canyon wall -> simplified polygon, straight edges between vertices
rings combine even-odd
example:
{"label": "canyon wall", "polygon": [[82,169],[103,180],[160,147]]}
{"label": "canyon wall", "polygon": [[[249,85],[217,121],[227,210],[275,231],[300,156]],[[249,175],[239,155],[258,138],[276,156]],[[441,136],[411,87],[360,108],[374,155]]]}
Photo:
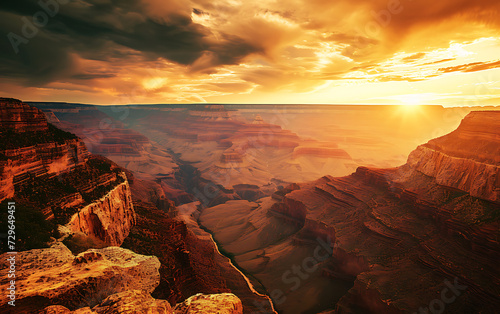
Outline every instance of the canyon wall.
{"label": "canyon wall", "polygon": [[90,204],[86,205],[73,215],[68,224],[69,227],[72,232],[82,232],[88,235],[91,235],[99,239],[108,245],[119,246],[129,233],[135,222],[135,213],[133,207],[129,184],[125,178],[125,181],[116,186],[104,196]]}
{"label": "canyon wall", "polygon": [[472,112],[464,118],[458,129],[447,135],[430,141],[420,146],[409,155],[407,166],[435,179],[438,184],[464,191],[472,196],[498,203],[500,202],[500,121],[498,112],[492,111]]}
{"label": "canyon wall", "polygon": [[36,108],[27,105],[18,100],[0,98],[0,135],[2,139],[0,146],[0,178],[1,182],[0,195],[0,201],[14,196],[15,185],[27,180],[32,176],[38,177],[46,175],[51,177],[68,172],[76,167],[85,163],[89,154],[83,143],[74,135],[55,128],[47,122],[43,113]]}
{"label": "canyon wall", "polygon": [[84,164],[89,154],[84,143],[77,139],[72,139],[61,143],[50,142],[37,144],[32,146],[9,149],[6,149],[1,152],[4,156],[4,160],[0,161],[0,173],[2,184],[0,192],[0,201],[14,196],[15,185],[20,184],[28,180],[30,176],[40,177],[46,175],[51,178],[61,174],[69,172],[76,167]]}
{"label": "canyon wall", "polygon": [[[0,98],[0,183],[0,202],[7,199],[15,201],[18,206],[26,207],[35,212],[42,213],[45,219],[53,224],[54,232],[57,224],[63,225],[69,223],[72,232],[82,232],[89,236],[100,240],[109,245],[120,245],[129,232],[134,222],[134,213],[129,186],[126,177],[120,168],[107,159],[89,153],[83,141],[73,134],[59,129],[48,123],[43,112],[18,100]],[[33,223],[38,224],[43,222],[21,221],[18,227],[23,230]],[[35,233],[31,238],[37,238]],[[19,250],[24,248],[20,245]]]}
{"label": "canyon wall", "polygon": [[48,126],[44,114],[36,108],[27,105],[16,99],[8,98],[0,98],[0,127],[3,133],[8,128],[17,132],[37,132],[35,131],[43,132],[48,131]]}
{"label": "canyon wall", "polygon": [[[338,313],[366,312],[373,313],[402,313],[428,311],[440,301],[448,312],[474,312],[493,313],[500,305],[500,272],[496,265],[500,255],[499,186],[500,112],[473,112],[466,117],[456,131],[420,146],[410,155],[406,164],[397,168],[383,169],[359,167],[354,174],[344,177],[325,176],[315,181],[290,185],[249,206],[235,201],[203,210],[199,222],[208,228],[224,250],[233,255],[239,266],[263,283],[272,297],[277,309],[283,313],[331,311]],[[439,293],[453,284],[456,288],[454,301],[445,304]]]}
{"label": "canyon wall", "polygon": [[[227,258],[220,255],[215,244],[206,234],[201,236],[199,228],[182,220],[169,217],[165,212],[154,208],[154,204],[145,200],[138,200],[134,192],[134,208],[137,214],[137,222],[124,242],[122,246],[142,254],[157,256],[161,262],[160,273],[160,283],[152,295],[156,298],[168,300],[172,304],[179,303],[193,295],[199,293],[208,294],[233,293],[240,299],[245,313],[253,313],[263,307],[265,313],[273,313],[268,299],[261,295],[257,295],[250,290],[244,277],[230,263]],[[137,187],[135,179],[132,188],[133,192]]]}

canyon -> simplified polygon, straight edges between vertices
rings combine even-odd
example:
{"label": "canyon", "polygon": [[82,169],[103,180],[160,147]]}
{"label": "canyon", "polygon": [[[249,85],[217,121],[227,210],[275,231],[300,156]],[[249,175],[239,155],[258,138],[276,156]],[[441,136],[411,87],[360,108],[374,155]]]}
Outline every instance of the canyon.
{"label": "canyon", "polygon": [[[71,139],[45,141],[58,148],[57,152],[43,143],[21,147],[5,147],[1,161],[5,166],[1,178],[10,187],[1,190],[4,201],[13,198],[20,204],[36,208],[50,224],[39,232],[51,231],[52,238],[69,248],[68,261],[115,246],[139,256],[148,256],[159,262],[154,288],[108,292],[86,309],[88,313],[125,310],[130,303],[140,309],[146,302],[161,313],[186,313],[188,308],[208,311],[226,304],[228,313],[409,313],[433,310],[442,305],[450,312],[493,312],[499,305],[500,275],[495,263],[500,256],[499,234],[500,112],[495,110],[447,109],[432,107],[410,111],[380,106],[331,107],[204,105],[151,105],[110,107],[62,103],[28,103],[42,110],[14,108],[18,118],[13,119],[11,106],[0,115],[3,121],[21,121],[17,126],[12,122],[3,124],[21,134],[31,122],[35,133],[59,128],[77,135],[64,134]],[[30,190],[47,191],[36,186],[36,172],[60,191],[40,201],[40,193],[30,196]],[[45,308],[46,313],[69,313],[79,309],[63,302]]]}
{"label": "canyon", "polygon": [[[167,199],[157,183],[135,178],[130,171],[101,156],[89,153],[83,141],[72,133],[63,131],[48,122],[41,111],[18,100],[1,98],[0,103],[1,156],[2,204],[7,206],[7,201],[15,203],[16,209],[16,283],[16,307],[11,307],[3,297],[0,306],[3,312],[26,312],[67,313],[72,311],[82,313],[119,313],[136,305],[147,311],[162,313],[193,313],[189,308],[206,307],[225,309],[223,313],[242,313],[243,309],[240,299],[229,293],[224,279],[216,277],[210,281],[210,273],[198,278],[200,272],[206,270],[205,257],[199,254],[186,256],[187,251],[180,248],[188,243],[189,234],[183,224],[168,218],[176,210],[173,202]],[[142,215],[154,215],[155,210],[161,226],[168,250],[159,253],[159,257],[141,255],[119,248],[132,232],[144,240],[142,234],[134,233],[139,228],[154,234],[143,217],[136,214],[134,202]],[[157,287],[172,284],[185,294],[168,295],[175,307],[171,308],[167,300],[153,299],[150,294],[158,290],[165,296],[169,291]],[[12,283],[8,278],[10,252],[2,255],[0,287],[6,291]],[[200,285],[205,279],[211,284],[204,290],[215,294],[198,295]],[[7,223],[7,215],[1,214],[2,227]],[[170,264],[159,264],[168,256]],[[51,121],[57,123],[57,117],[48,115]],[[171,255],[175,249],[181,255]],[[144,243],[155,243],[150,238]],[[186,295],[190,290],[195,290],[192,294]],[[226,293],[216,294],[224,289]]]}
{"label": "canyon", "polygon": [[417,312],[436,298],[435,292],[445,288],[444,282],[459,283],[466,288],[452,304],[446,304],[446,311],[493,313],[500,304],[500,272],[496,265],[500,252],[499,193],[500,157],[500,112],[470,112],[455,131],[420,146],[410,154],[406,164],[397,168],[381,169],[360,167],[351,175],[344,177],[325,176],[318,180],[290,185],[268,197],[255,202],[235,201],[204,209],[199,222],[211,231],[223,250],[233,255],[238,264],[267,287],[281,313],[315,313],[327,309],[334,309],[338,314],[353,311],[395,313]]}

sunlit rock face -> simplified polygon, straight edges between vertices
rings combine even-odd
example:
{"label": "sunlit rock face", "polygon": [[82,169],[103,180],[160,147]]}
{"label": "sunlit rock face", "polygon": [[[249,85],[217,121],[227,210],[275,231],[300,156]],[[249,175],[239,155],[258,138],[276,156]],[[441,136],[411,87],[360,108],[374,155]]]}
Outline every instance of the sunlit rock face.
{"label": "sunlit rock face", "polygon": [[[324,176],[319,180],[291,185],[257,202],[233,201],[203,210],[199,222],[211,231],[224,250],[232,254],[239,266],[259,280],[274,297],[275,307],[283,313],[334,311],[338,313],[366,312],[379,313],[411,313],[442,304],[449,312],[495,312],[500,305],[500,274],[496,263],[500,257],[500,233],[498,193],[498,151],[499,147],[498,128],[500,113],[475,112],[468,115],[456,131],[418,147],[410,156],[406,164],[398,168],[382,169],[360,167],[354,174],[344,177]],[[454,301],[445,303],[440,294],[444,289]]]}
{"label": "sunlit rock face", "polygon": [[149,294],[139,290],[131,290],[114,294],[106,298],[98,305],[92,308],[88,307],[72,311],[60,305],[50,306],[44,309],[41,314],[105,314],[137,313],[160,314],[187,314],[208,313],[231,314],[239,314],[243,313],[240,300],[234,294],[224,294],[206,295],[198,294],[189,298],[185,301],[176,305],[174,310],[167,301],[152,298]]}
{"label": "sunlit rock face", "polygon": [[206,295],[198,294],[191,297],[179,304],[175,306],[174,311],[176,314],[203,313],[237,314],[239,313],[243,313],[243,308],[240,300],[233,294],[225,293],[226,294]]}
{"label": "sunlit rock face", "polygon": [[44,114],[38,109],[25,104],[18,100],[12,99],[0,98],[0,136],[2,140],[0,151],[0,201],[14,196],[15,186],[28,180],[33,175],[38,177],[46,175],[52,177],[68,172],[76,167],[84,164],[89,154],[83,143],[73,135],[56,129],[48,124]]}
{"label": "sunlit rock face", "polygon": [[[49,248],[19,252],[16,256],[16,283],[17,287],[16,296],[16,310],[20,312],[34,312],[47,306],[58,304],[73,310],[84,307],[92,307],[98,304],[109,295],[130,290],[139,290],[149,294],[155,289],[159,282],[160,276],[158,270],[161,264],[156,257],[139,255],[131,251],[116,247],[110,247],[102,249],[92,249],[75,256],[62,243],[57,243]],[[6,273],[8,269],[6,252],[1,262],[2,276],[1,286],[4,291],[9,285]],[[8,310],[7,299],[2,297],[1,307]]]}
{"label": "sunlit rock face", "polygon": [[474,112],[465,117],[457,130],[445,136],[432,140],[416,149],[409,157],[408,162],[409,167],[435,179],[437,184],[458,189],[468,193],[473,196],[495,202],[500,203],[500,113],[494,111]]}
{"label": "sunlit rock face", "polygon": [[135,213],[133,208],[132,199],[128,182],[125,177],[125,181],[115,187],[103,197],[82,208],[73,215],[68,224],[69,227],[72,232],[82,232],[88,235],[91,235],[99,239],[108,245],[121,245],[123,241],[129,233],[135,222]]}
{"label": "sunlit rock face", "polygon": [[0,152],[5,156],[0,162],[0,177],[3,184],[0,189],[0,201],[6,198],[10,198],[14,196],[15,186],[29,180],[30,175],[54,177],[61,174],[69,172],[78,166],[84,165],[89,154],[83,142],[77,139],[69,139],[62,142],[47,142],[23,147],[6,149]]}
{"label": "sunlit rock face", "polygon": [[[172,309],[168,301],[154,298],[150,295],[160,283],[160,263],[157,257],[140,255],[129,250],[117,247],[110,247],[102,249],[90,249],[75,256],[61,243],[55,243],[50,248],[25,251],[17,254],[16,281],[17,286],[15,307],[8,305],[7,298],[2,298],[0,305],[1,313],[42,313],[49,314],[86,313],[90,314],[111,313],[191,314],[200,313],[216,313],[239,314],[243,313],[242,302],[233,294],[227,293],[206,295],[200,294],[195,295],[178,304]],[[6,291],[10,284],[7,275],[9,261],[7,254],[1,255],[0,269],[3,276],[0,282],[0,287]]]}

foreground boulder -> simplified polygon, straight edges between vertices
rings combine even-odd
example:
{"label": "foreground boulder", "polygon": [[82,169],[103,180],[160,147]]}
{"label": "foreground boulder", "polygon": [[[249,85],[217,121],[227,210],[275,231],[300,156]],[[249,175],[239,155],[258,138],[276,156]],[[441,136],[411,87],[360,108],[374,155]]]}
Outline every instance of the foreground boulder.
{"label": "foreground boulder", "polygon": [[207,313],[234,314],[243,313],[243,309],[241,301],[234,294],[228,293],[224,293],[222,294],[216,294],[208,295],[198,294],[189,298],[183,302],[176,305],[174,309],[174,314],[184,314]]}
{"label": "foreground boulder", "polygon": [[[157,314],[221,313],[234,314],[243,313],[242,301],[233,294],[228,293],[208,295],[198,294],[179,304],[173,310],[168,301],[153,298],[151,294],[160,282],[160,262],[156,256],[139,255],[129,250],[118,247],[109,247],[101,249],[91,249],[74,256],[68,248],[58,241],[49,248],[20,252],[16,254],[16,292],[15,307],[7,304],[8,299],[3,297],[0,303],[1,313],[86,314],[144,313]],[[6,292],[10,284],[7,274],[10,266],[7,253],[1,255],[0,274],[0,289]]]}
{"label": "foreground boulder", "polygon": [[[160,278],[158,270],[161,265],[157,257],[140,255],[129,250],[117,247],[109,247],[101,249],[92,249],[75,256],[60,242],[47,249],[38,249],[16,253],[16,312],[22,311],[29,312],[40,310],[49,305],[56,304],[62,305],[72,310],[84,307],[92,307],[98,304],[107,297],[113,294],[130,290],[139,290],[149,294],[154,290],[159,283]],[[3,253],[0,264],[1,274],[0,288],[5,292],[9,284],[7,274],[7,256]],[[0,306],[0,311],[13,309],[7,303],[7,299],[3,297]]]}
{"label": "foreground boulder", "polygon": [[67,314],[71,313],[84,314],[99,314],[138,313],[161,314],[168,314],[173,313],[170,304],[165,300],[157,300],[152,298],[150,294],[139,290],[130,290],[111,295],[104,300],[98,305],[92,308],[88,307],[82,308],[72,311],[65,307],[60,305],[55,305],[47,307],[39,313],[44,314]]}
{"label": "foreground boulder", "polygon": [[45,308],[40,314],[130,314],[137,313],[160,314],[186,314],[207,313],[230,314],[239,314],[243,313],[241,301],[233,294],[228,293],[208,295],[198,294],[189,298],[182,303],[178,304],[173,310],[166,300],[160,300],[152,298],[149,294],[143,291],[136,290],[132,290],[115,294],[108,297],[98,305],[92,308],[88,307],[82,308],[72,311],[65,307],[60,305],[54,305]]}

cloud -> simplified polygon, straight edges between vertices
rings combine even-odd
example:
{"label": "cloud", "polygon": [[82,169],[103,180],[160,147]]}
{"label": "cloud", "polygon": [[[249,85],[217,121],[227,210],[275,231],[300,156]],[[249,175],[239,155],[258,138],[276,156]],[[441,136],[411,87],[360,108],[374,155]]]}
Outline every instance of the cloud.
{"label": "cloud", "polygon": [[403,62],[412,62],[418,60],[422,58],[427,54],[425,53],[419,52],[421,53],[416,53],[410,56],[406,57],[401,60]]}
{"label": "cloud", "polygon": [[[0,10],[0,79],[12,85],[35,87],[45,93],[65,91],[65,97],[73,90],[109,98],[136,93],[130,101],[146,102],[149,96],[155,101],[202,98],[209,99],[213,95],[247,93],[270,94],[274,92],[291,93],[312,92],[332,81],[355,80],[366,82],[417,82],[449,72],[472,72],[498,67],[496,58],[475,51],[465,56],[449,48],[453,42],[464,49],[464,44],[485,37],[498,38],[500,26],[500,2],[496,0],[419,0],[291,0],[283,1],[267,0],[255,1],[233,0],[74,0],[58,6],[58,14],[50,18],[46,26],[38,28],[38,33],[26,43],[19,43],[19,53],[15,53],[7,36],[11,32],[23,36],[24,19],[31,21],[34,14],[42,10],[37,0],[5,1]],[[170,88],[148,88],[150,80],[157,77],[164,78]],[[58,4],[66,0],[41,0]],[[0,84],[0,89],[9,90],[8,86]]]}
{"label": "cloud", "polygon": [[443,59],[435,61],[425,63],[422,65],[431,65],[441,63],[452,61],[456,60],[456,58],[445,58],[447,59]]}
{"label": "cloud", "polygon": [[500,68],[500,60],[496,61],[490,62],[477,62],[466,64],[455,66],[443,68],[439,68],[439,71],[443,73],[460,72],[475,72],[480,71],[497,68]]}
{"label": "cloud", "polygon": [[[67,78],[104,77],[100,74],[79,73],[73,58],[75,54],[86,59],[112,62],[116,59],[123,59],[138,54],[145,60],[166,59],[182,65],[191,65],[209,52],[212,56],[209,62],[205,62],[198,70],[225,64],[237,63],[244,57],[257,49],[236,35],[223,35],[219,41],[209,40],[210,30],[203,26],[192,22],[190,16],[191,8],[186,12],[186,2],[178,1],[179,6],[159,5],[159,1],[148,1],[148,6],[143,6],[144,1],[134,0],[107,0],[103,1],[91,0],[72,2],[58,6],[58,13],[48,19],[48,23],[44,27],[28,26],[36,35],[27,39],[22,28],[27,29],[26,22],[33,23],[33,15],[42,11],[36,0],[27,0],[22,2],[10,1],[3,4],[0,10],[0,29],[2,34],[14,33],[29,42],[17,44],[18,54],[13,48],[7,36],[2,36],[0,57],[2,70],[0,76],[20,79],[23,85],[38,85]],[[166,8],[160,11],[159,7]]]}

